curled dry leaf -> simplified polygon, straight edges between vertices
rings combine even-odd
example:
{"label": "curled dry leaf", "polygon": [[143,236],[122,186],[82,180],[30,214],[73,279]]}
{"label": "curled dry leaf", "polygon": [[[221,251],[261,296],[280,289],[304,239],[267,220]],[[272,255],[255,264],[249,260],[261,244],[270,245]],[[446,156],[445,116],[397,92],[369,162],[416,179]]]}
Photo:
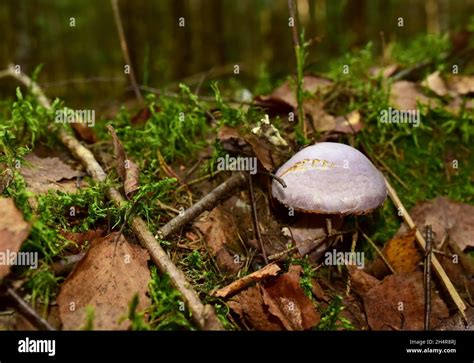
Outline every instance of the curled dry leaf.
{"label": "curled dry leaf", "polygon": [[20,249],[22,244],[28,236],[31,228],[31,224],[25,221],[21,212],[17,208],[13,200],[9,198],[0,198],[0,280],[4,277],[9,274],[11,267],[15,262],[17,254]]}
{"label": "curled dry leaf", "polygon": [[[424,299],[423,276],[422,272],[416,272],[397,274],[387,276],[384,280],[373,287],[366,293],[362,296],[369,326],[373,330],[422,330],[424,326]],[[434,326],[438,325],[441,319],[449,316],[449,311],[445,304],[436,293],[432,290],[431,305],[430,325]]]}
{"label": "curled dry leaf", "polygon": [[129,199],[136,193],[139,187],[139,170],[137,165],[132,161],[128,159],[122,144],[119,139],[114,129],[111,125],[108,125],[107,128],[113,140],[114,149],[114,153],[117,163],[117,172],[124,186],[125,196]]}
{"label": "curled dry leaf", "polygon": [[93,241],[86,254],[62,285],[57,300],[63,328],[67,330],[73,330],[81,328],[86,323],[87,310],[90,305],[94,310],[93,328],[97,330],[123,330],[129,328],[130,322],[126,318],[131,300],[137,293],[139,298],[138,312],[143,310],[150,304],[147,294],[150,275],[147,264],[149,257],[148,252],[139,246],[128,242],[122,234],[115,244],[117,233],[113,233],[105,237]]}
{"label": "curled dry leaf", "polygon": [[449,331],[474,331],[474,308],[470,307],[465,310],[466,321],[459,312],[451,317],[441,320],[440,324],[434,328],[434,330]]}
{"label": "curled dry leaf", "polygon": [[[426,225],[431,225],[434,235],[435,245],[438,249],[442,243],[448,239],[456,244],[463,251],[469,247],[474,247],[474,240],[472,237],[474,234],[474,206],[453,201],[445,197],[439,197],[434,200],[417,204],[409,213],[420,230]],[[406,228],[403,224],[395,236],[406,233]]]}
{"label": "curled dry leaf", "polygon": [[398,81],[393,83],[391,87],[390,98],[390,104],[400,110],[417,110],[417,103],[424,105],[434,106],[434,100],[427,97],[420,91],[415,83],[407,81]]}
{"label": "curled dry leaf", "polygon": [[20,168],[20,172],[24,178],[28,188],[32,192],[36,194],[46,193],[50,190],[55,190],[65,192],[75,192],[77,189],[77,184],[76,180],[71,180],[83,175],[83,173],[73,169],[59,158],[55,157],[40,158],[36,154],[30,153],[24,158],[28,165],[25,165]]}
{"label": "curled dry leaf", "polygon": [[[412,229],[406,233],[397,236],[390,240],[385,246],[382,252],[395,271],[399,273],[406,273],[415,271],[417,267],[423,258],[422,254],[417,247],[416,238],[415,236],[416,230]],[[383,260],[378,256],[374,262],[373,267],[373,273],[376,277],[381,278],[391,273],[391,272]]]}
{"label": "curled dry leaf", "polygon": [[239,235],[233,215],[222,207],[215,207],[212,211],[204,214],[194,225],[204,234],[209,251],[216,262],[220,270],[224,273],[235,274],[239,271],[243,264],[241,260],[241,248],[239,244]]}
{"label": "curled dry leaf", "polygon": [[300,330],[309,329],[319,324],[320,316],[312,302],[305,294],[300,284],[300,276],[302,270],[300,266],[291,266],[288,273],[283,274],[273,281],[269,281],[263,286],[259,283],[255,286],[250,287],[233,297],[228,303],[232,310],[238,314],[240,318],[247,325],[256,330]]}

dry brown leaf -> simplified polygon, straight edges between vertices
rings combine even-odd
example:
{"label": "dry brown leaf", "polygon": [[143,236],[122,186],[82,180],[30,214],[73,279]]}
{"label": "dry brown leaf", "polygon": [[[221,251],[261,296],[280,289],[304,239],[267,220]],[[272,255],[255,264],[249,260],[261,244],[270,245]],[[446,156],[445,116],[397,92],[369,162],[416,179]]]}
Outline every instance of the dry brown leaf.
{"label": "dry brown leaf", "polygon": [[423,105],[428,105],[433,106],[435,101],[427,97],[419,91],[417,86],[415,83],[407,81],[397,81],[392,84],[390,95],[390,104],[396,108],[400,110],[417,110],[417,102]]}
{"label": "dry brown leaf", "polygon": [[25,165],[20,168],[20,172],[24,178],[28,188],[32,192],[36,194],[46,193],[50,190],[56,190],[66,192],[75,192],[77,189],[76,180],[71,180],[83,175],[83,173],[73,169],[59,158],[55,157],[40,158],[35,153],[30,153],[24,158],[28,165]]}
{"label": "dry brown leaf", "polygon": [[[0,174],[0,193],[4,193],[2,192],[8,187],[10,183],[13,179],[13,173],[11,169],[9,168],[5,168]],[[4,165],[0,165],[0,168],[3,169]]]}
{"label": "dry brown leaf", "polygon": [[122,144],[119,139],[114,129],[111,125],[107,125],[107,128],[113,140],[114,149],[114,153],[116,160],[116,165],[118,174],[124,186],[125,196],[129,199],[136,193],[139,187],[139,170],[137,165],[132,161],[128,159]]}
{"label": "dry brown leaf", "polygon": [[[363,295],[363,300],[369,326],[373,330],[422,330],[424,326],[424,298],[423,277],[422,272],[417,272],[389,275],[381,282],[370,289],[367,293]],[[449,311],[445,304],[436,293],[432,290],[431,306],[430,325],[434,326],[438,325],[441,319],[449,316]]]}
{"label": "dry brown leaf", "polygon": [[289,272],[279,276],[276,280],[268,282],[263,286],[259,283],[241,292],[232,298],[228,303],[231,309],[239,315],[240,319],[252,328],[258,330],[302,330],[311,328],[319,323],[320,316],[312,302],[305,294],[299,282],[302,269],[300,266],[290,266]]}
{"label": "dry brown leaf", "polygon": [[254,329],[261,331],[269,331],[284,330],[284,326],[280,320],[269,312],[267,307],[264,302],[260,286],[257,282],[257,285],[247,288],[235,296],[228,302],[228,306],[239,316],[240,320],[244,322]]}
{"label": "dry brown leaf", "polygon": [[351,279],[352,289],[354,289],[357,293],[362,294],[366,293],[380,282],[378,279],[373,276],[354,266],[349,266],[349,272]]}
{"label": "dry brown leaf", "polygon": [[80,139],[85,141],[90,144],[94,143],[98,140],[92,128],[82,123],[71,123],[71,126],[77,135]]}
{"label": "dry brown leaf", "polygon": [[454,75],[451,77],[447,79],[449,80],[447,80],[449,88],[458,94],[463,95],[471,93],[474,93],[474,75]]}
{"label": "dry brown leaf", "polygon": [[215,296],[224,298],[237,292],[256,282],[263,280],[268,277],[272,276],[276,276],[280,270],[279,266],[274,263],[267,265],[261,269],[254,272],[241,278],[222,288],[218,290],[214,293]]}
{"label": "dry brown leaf", "polygon": [[361,120],[361,115],[357,110],[351,112],[344,116],[339,116],[335,118],[336,123],[335,127],[333,131],[346,134],[354,134],[359,132],[363,128],[363,124]]}
{"label": "dry brown leaf", "polygon": [[62,285],[57,300],[64,329],[69,330],[78,329],[85,325],[87,308],[90,305],[94,310],[93,328],[97,330],[123,330],[128,328],[131,323],[127,320],[120,320],[127,316],[129,305],[134,295],[138,294],[139,300],[138,311],[144,310],[149,304],[149,299],[146,295],[150,278],[147,262],[149,258],[148,252],[139,246],[128,242],[122,235],[115,245],[117,233],[113,233],[105,237],[93,241],[86,254]]}
{"label": "dry brown leaf", "polygon": [[474,100],[472,99],[464,99],[460,97],[454,97],[446,107],[450,112],[457,116],[458,116],[463,108],[467,111],[473,112],[474,108]]}
{"label": "dry brown leaf", "polygon": [[[270,95],[258,96],[256,100],[272,103],[280,103],[285,104],[295,109],[296,109],[298,105],[295,93],[295,85],[293,81],[286,81],[279,87],[273,91]],[[319,92],[323,93],[328,91],[332,86],[333,82],[327,79],[319,77],[307,75],[303,79],[303,91],[310,93],[315,93]]]}
{"label": "dry brown leaf", "polygon": [[[414,272],[423,258],[422,254],[417,246],[415,234],[417,230],[413,229],[402,235],[398,235],[389,241],[385,246],[382,252],[394,270],[399,273],[410,272]],[[391,272],[383,260],[379,256],[374,262],[373,272],[376,277],[381,278],[385,276]]]}
{"label": "dry brown leaf", "polygon": [[[89,243],[97,239],[105,236],[106,232],[106,228],[98,228],[98,229],[86,231],[87,232],[78,232],[60,231],[61,235],[68,240],[74,242],[76,245],[71,251],[80,252],[86,243]],[[68,250],[71,250],[69,247]]]}
{"label": "dry brown leaf", "polygon": [[197,221],[194,224],[205,236],[206,241],[209,251],[214,258],[221,272],[225,273],[236,274],[242,266],[242,262],[240,258],[241,254],[241,248],[239,244],[239,236],[233,215],[221,207],[216,207],[210,212],[205,214]]}
{"label": "dry brown leaf", "polygon": [[31,228],[31,224],[25,221],[21,212],[17,208],[13,200],[9,198],[0,198],[0,280],[4,277],[9,274],[11,268],[15,261],[10,259],[15,257],[21,246],[28,236]]}
{"label": "dry brown leaf", "polygon": [[302,270],[301,266],[292,265],[287,273],[280,275],[275,281],[265,284],[265,290],[277,305],[291,325],[292,329],[297,330],[307,330],[319,324],[320,316],[311,300],[306,296],[304,291],[300,284],[300,277]]}
{"label": "dry brown leaf", "polygon": [[474,331],[474,308],[468,307],[465,311],[466,322],[463,317],[459,312],[451,317],[441,320],[440,324],[434,328],[434,330],[449,331]]}
{"label": "dry brown leaf", "polygon": [[439,71],[437,71],[427,76],[425,80],[421,84],[426,87],[432,91],[436,94],[441,97],[446,96],[449,92],[445,82],[441,77]]}
{"label": "dry brown leaf", "polygon": [[[468,247],[474,247],[474,240],[472,237],[474,234],[474,206],[453,201],[445,197],[439,197],[434,200],[417,204],[409,213],[420,230],[426,225],[431,225],[434,234],[435,246],[438,248],[449,236],[449,240],[455,242],[463,252]],[[403,224],[395,236],[397,236],[406,232],[406,228]]]}

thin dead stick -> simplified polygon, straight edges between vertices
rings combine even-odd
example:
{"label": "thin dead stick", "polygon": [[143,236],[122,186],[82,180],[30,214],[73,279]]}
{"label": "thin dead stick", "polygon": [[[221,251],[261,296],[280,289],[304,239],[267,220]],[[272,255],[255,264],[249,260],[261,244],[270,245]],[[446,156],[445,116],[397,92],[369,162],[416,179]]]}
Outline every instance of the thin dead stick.
{"label": "thin dead stick", "polygon": [[[200,329],[209,330],[223,330],[224,328],[219,321],[213,308],[209,305],[204,306],[200,300],[198,294],[187,280],[183,272],[176,267],[169,257],[166,252],[157,242],[148,228],[145,222],[139,217],[135,217],[131,222],[132,229],[142,244],[149,252],[153,261],[158,267],[161,273],[169,275],[172,284],[181,294],[183,299],[191,314],[192,319]],[[84,147],[75,137],[68,134],[64,129],[60,129],[58,133],[59,139],[84,166],[91,177],[95,180],[101,182],[106,179],[106,174],[90,150]],[[16,73],[12,65],[4,72],[0,73],[0,75],[6,75],[14,77],[31,90],[32,94],[36,96],[40,104],[48,109],[51,107],[49,101],[39,87],[27,76],[20,73]],[[114,188],[108,188],[107,193],[108,197],[114,202],[116,206],[121,206],[125,201],[121,194]]]}
{"label": "thin dead stick", "polygon": [[31,323],[37,328],[41,330],[52,331],[56,330],[44,319],[24,300],[18,295],[14,289],[7,287],[5,293],[5,294],[14,304],[16,309]]}
{"label": "thin dead stick", "polygon": [[140,89],[136,80],[133,68],[131,61],[127,44],[124,31],[123,26],[120,15],[120,11],[118,5],[118,0],[111,0],[112,10],[113,8],[114,17],[117,29],[119,35],[120,43],[124,59],[126,63],[129,67],[129,75],[131,84],[136,96],[138,101],[142,104],[145,102],[140,91]]}
{"label": "thin dead stick", "polygon": [[426,225],[425,228],[426,248],[426,252],[424,266],[424,284],[425,292],[424,290],[425,305],[424,314],[425,312],[424,321],[424,328],[426,331],[429,330],[430,319],[431,307],[431,268],[432,246],[433,238],[432,229],[431,225]]}
{"label": "thin dead stick", "polygon": [[383,254],[382,252],[368,236],[359,229],[364,237],[371,245],[376,251],[379,256],[390,270],[394,275],[396,272],[394,269]]}
{"label": "thin dead stick", "polygon": [[266,266],[268,264],[268,260],[266,252],[264,247],[260,229],[255,198],[253,187],[252,177],[250,173],[248,173],[248,181],[250,198],[252,209],[252,214],[255,231],[255,236],[257,239],[259,243]]}
{"label": "thin dead stick", "polygon": [[220,289],[214,292],[213,296],[224,298],[228,296],[236,293],[242,290],[251,284],[264,279],[268,277],[277,275],[281,269],[277,264],[271,263],[256,271],[239,279]]}
{"label": "thin dead stick", "polygon": [[165,225],[159,229],[155,237],[158,239],[163,239],[181,229],[185,225],[193,220],[202,213],[212,209],[231,192],[244,186],[246,181],[246,176],[244,172],[239,172],[218,186],[210,193],[204,197],[198,202],[193,205],[180,215],[177,216],[171,220]]}
{"label": "thin dead stick", "polygon": [[[432,256],[432,265],[436,273],[463,317],[465,320],[465,312],[466,306],[441,265],[438,260],[436,256]],[[398,210],[402,212],[402,216],[405,222],[410,229],[416,228],[416,232],[415,236],[417,241],[424,251],[426,251],[426,242],[423,236],[416,227],[415,223],[403,205],[396,192],[386,178],[385,181],[388,191],[388,193],[392,201]]]}
{"label": "thin dead stick", "polygon": [[[355,230],[352,235],[351,252],[352,255],[354,255],[358,237],[358,233],[357,230]],[[350,294],[351,289],[352,285],[351,275],[349,272],[347,278],[346,292],[346,296],[349,296]]]}

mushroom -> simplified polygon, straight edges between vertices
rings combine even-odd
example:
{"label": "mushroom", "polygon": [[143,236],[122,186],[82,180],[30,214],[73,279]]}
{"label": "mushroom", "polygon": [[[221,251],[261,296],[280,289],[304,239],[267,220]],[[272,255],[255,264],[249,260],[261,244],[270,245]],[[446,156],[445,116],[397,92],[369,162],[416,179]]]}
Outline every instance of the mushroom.
{"label": "mushroom", "polygon": [[[366,156],[354,148],[344,144],[329,142],[323,142],[305,148],[298,152],[279,168],[275,175],[285,182],[286,188],[274,179],[272,183],[272,195],[280,202],[292,210],[301,212],[306,215],[290,228],[291,233],[302,255],[306,254],[318,247],[317,256],[312,254],[312,259],[317,259],[333,241],[326,241],[321,246],[321,237],[332,235],[331,228],[339,229],[342,225],[342,217],[348,215],[358,215],[370,213],[384,202],[387,192],[383,175],[375,167]],[[313,233],[308,233],[308,227],[313,228]],[[322,215],[319,219],[314,214]],[[315,245],[315,240],[320,243]]]}

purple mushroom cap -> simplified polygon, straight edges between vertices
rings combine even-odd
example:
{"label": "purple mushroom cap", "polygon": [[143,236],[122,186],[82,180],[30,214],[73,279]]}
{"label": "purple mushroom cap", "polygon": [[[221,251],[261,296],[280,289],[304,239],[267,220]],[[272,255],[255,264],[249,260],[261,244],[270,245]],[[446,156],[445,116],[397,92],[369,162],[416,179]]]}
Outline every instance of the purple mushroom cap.
{"label": "purple mushroom cap", "polygon": [[323,142],[305,148],[298,152],[278,169],[276,175],[285,181],[287,187],[285,188],[275,179],[272,183],[272,195],[282,203],[297,210],[313,213],[346,215],[351,214],[367,214],[382,204],[386,198],[387,192],[383,175],[375,167],[366,156],[357,150],[345,144],[328,142]]}

